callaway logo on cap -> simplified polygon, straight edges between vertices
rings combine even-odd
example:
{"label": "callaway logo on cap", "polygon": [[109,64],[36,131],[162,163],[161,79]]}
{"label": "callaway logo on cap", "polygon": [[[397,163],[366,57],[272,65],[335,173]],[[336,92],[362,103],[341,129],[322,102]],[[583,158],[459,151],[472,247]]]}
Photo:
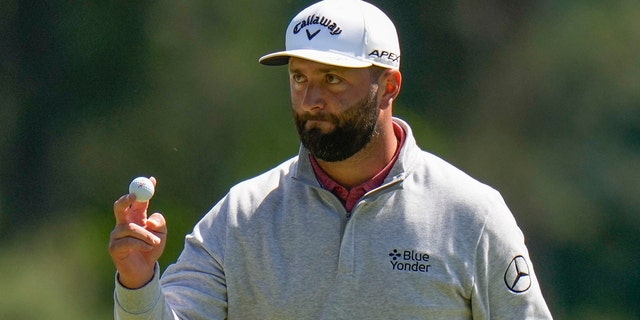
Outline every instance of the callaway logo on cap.
{"label": "callaway logo on cap", "polygon": [[394,25],[384,12],[371,4],[358,0],[324,0],[308,7],[293,18],[286,31],[286,50],[265,55],[258,60],[264,65],[282,65],[287,64],[290,57],[296,57],[326,64],[344,67],[361,68],[375,65],[387,68],[399,68],[400,58],[400,49],[397,33]]}

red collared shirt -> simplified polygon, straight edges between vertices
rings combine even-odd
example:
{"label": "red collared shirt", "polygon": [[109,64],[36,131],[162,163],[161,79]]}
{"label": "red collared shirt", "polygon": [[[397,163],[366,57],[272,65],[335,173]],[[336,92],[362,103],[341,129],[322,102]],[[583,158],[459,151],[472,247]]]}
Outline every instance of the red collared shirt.
{"label": "red collared shirt", "polygon": [[394,155],[390,162],[377,174],[370,180],[350,189],[343,186],[338,183],[326,174],[320,167],[316,159],[311,154],[310,157],[311,163],[317,179],[323,188],[333,193],[343,204],[348,213],[350,212],[360,199],[368,192],[382,185],[382,184],[398,158],[399,152],[405,140],[405,132],[399,125],[394,122],[393,124],[395,136],[397,137],[399,143]]}

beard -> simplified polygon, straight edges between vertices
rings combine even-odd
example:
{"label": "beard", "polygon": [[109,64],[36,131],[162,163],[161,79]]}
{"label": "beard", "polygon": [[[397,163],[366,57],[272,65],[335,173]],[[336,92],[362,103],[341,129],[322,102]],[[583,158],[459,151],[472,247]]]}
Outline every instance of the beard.
{"label": "beard", "polygon": [[[308,149],[315,158],[330,162],[336,162],[345,160],[352,156],[365,147],[377,133],[377,122],[379,114],[379,110],[376,101],[376,90],[371,90],[368,96],[357,102],[346,110],[339,114],[331,114],[313,115],[308,113],[298,114],[294,112],[294,120],[303,146]],[[334,125],[334,129],[327,133],[322,133],[321,129],[317,127],[306,129],[306,123],[310,120],[317,120],[328,121]]]}

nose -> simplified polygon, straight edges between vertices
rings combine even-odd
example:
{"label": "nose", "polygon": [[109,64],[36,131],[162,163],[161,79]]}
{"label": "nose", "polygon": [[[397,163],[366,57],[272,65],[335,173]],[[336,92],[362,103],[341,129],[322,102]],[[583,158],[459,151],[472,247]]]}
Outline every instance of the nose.
{"label": "nose", "polygon": [[302,93],[301,107],[306,111],[318,111],[324,109],[325,103],[323,96],[322,90],[319,86],[309,82],[305,89]]}

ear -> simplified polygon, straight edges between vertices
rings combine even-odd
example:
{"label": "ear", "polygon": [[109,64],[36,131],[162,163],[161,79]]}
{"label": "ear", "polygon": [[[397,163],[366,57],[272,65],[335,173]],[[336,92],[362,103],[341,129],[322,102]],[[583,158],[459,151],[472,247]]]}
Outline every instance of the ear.
{"label": "ear", "polygon": [[390,107],[395,99],[399,94],[401,88],[402,78],[400,71],[397,69],[387,69],[382,75],[379,80],[379,85],[381,89],[381,108],[385,109],[386,108]]}

